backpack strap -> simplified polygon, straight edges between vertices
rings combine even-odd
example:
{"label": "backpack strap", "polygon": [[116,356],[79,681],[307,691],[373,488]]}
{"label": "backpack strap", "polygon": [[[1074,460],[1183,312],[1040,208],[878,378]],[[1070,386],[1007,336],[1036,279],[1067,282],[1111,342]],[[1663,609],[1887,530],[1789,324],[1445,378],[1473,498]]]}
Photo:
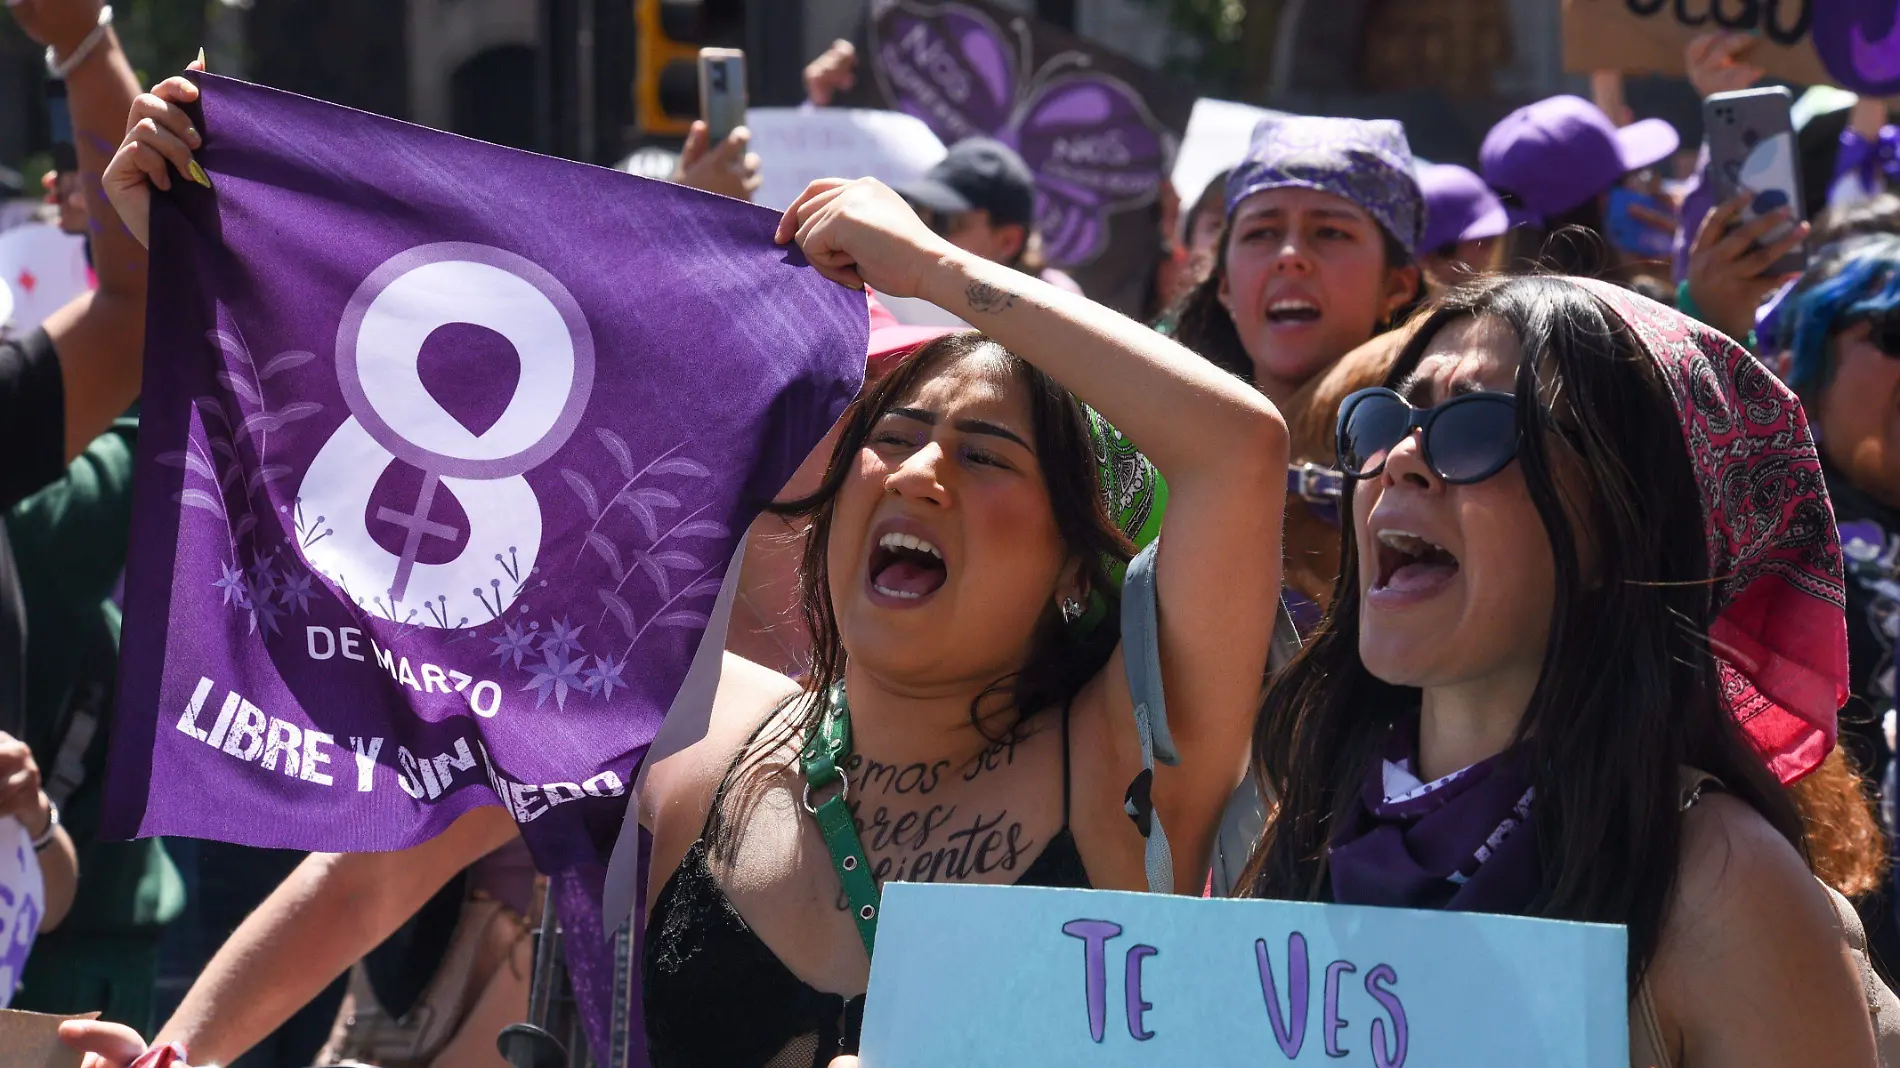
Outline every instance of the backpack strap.
{"label": "backpack strap", "polygon": [[1167,722],[1160,663],[1155,568],[1159,540],[1149,544],[1129,563],[1122,592],[1121,629],[1125,667],[1140,746],[1143,770],[1129,786],[1123,807],[1146,840],[1144,865],[1151,893],[1172,893],[1174,889],[1173,860],[1168,838],[1153,807],[1151,792],[1155,761],[1171,766],[1178,764],[1179,760]]}
{"label": "backpack strap", "polygon": [[[1154,763],[1176,766],[1180,760],[1168,726],[1160,663],[1155,563],[1160,542],[1150,543],[1130,562],[1122,591],[1121,630],[1125,668],[1141,750],[1142,770],[1125,793],[1124,809],[1146,840],[1144,862],[1150,893],[1174,893],[1174,864],[1169,840],[1151,800]],[[1250,778],[1237,789],[1222,822],[1213,872],[1215,893],[1225,897],[1243,867],[1264,820],[1265,808]],[[1271,670],[1278,671],[1300,650],[1300,640],[1283,600],[1278,605],[1270,657]]]}

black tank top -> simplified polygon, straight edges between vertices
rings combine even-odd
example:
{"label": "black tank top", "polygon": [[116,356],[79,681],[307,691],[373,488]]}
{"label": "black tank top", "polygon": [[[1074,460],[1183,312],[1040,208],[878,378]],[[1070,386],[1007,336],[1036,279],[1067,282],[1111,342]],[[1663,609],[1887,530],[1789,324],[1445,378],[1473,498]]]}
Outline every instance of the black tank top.
{"label": "black tank top", "polygon": [[[847,998],[818,991],[795,976],[739,917],[713,878],[703,837],[693,843],[657,898],[647,926],[642,965],[643,1007],[650,1063],[656,1068],[824,1068],[835,1056],[857,1053],[864,997]],[[1069,827],[1070,758],[1068,708],[1062,712],[1063,824],[1014,885],[1087,889],[1091,884]]]}

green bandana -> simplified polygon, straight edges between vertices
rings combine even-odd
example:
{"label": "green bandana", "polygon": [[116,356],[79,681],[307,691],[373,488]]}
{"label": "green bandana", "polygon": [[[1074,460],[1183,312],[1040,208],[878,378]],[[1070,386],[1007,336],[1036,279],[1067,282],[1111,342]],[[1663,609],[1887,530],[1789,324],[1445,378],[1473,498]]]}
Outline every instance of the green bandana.
{"label": "green bandana", "polygon": [[[1155,467],[1138,450],[1134,444],[1093,409],[1085,407],[1092,446],[1097,459],[1100,487],[1106,512],[1138,552],[1154,541],[1159,533],[1168,498],[1167,485]],[[1107,615],[1107,601],[1096,591],[1091,595],[1089,608],[1074,626],[1079,634],[1091,633]],[[1111,557],[1105,561],[1111,579],[1118,587],[1124,579],[1127,564]]]}

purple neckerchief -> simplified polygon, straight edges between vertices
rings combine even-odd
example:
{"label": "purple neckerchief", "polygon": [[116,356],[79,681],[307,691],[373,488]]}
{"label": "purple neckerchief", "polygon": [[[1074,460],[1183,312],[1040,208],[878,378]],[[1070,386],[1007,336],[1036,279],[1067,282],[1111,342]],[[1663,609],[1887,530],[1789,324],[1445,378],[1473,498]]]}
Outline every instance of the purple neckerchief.
{"label": "purple neckerchief", "polygon": [[1395,724],[1380,759],[1375,762],[1343,828],[1328,850],[1333,898],[1337,903],[1512,914],[1525,911],[1535,896],[1540,883],[1534,827],[1527,819],[1534,792],[1519,752],[1508,751],[1428,784],[1417,783],[1418,716],[1413,713]]}
{"label": "purple neckerchief", "polygon": [[[1884,189],[1889,182],[1900,181],[1900,127],[1889,125],[1882,128],[1876,140],[1870,140],[1850,126],[1841,132],[1834,175],[1829,187],[1829,201],[1833,201],[1837,191],[1848,194],[1855,199],[1870,198]],[[1855,181],[1856,189],[1843,189],[1843,178]]]}

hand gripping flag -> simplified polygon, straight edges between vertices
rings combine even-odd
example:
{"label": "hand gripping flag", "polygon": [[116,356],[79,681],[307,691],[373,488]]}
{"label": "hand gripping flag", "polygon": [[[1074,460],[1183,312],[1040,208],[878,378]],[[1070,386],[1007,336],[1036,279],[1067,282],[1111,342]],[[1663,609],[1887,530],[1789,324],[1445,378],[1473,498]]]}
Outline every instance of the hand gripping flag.
{"label": "hand gripping flag", "polygon": [[635,769],[690,664],[739,538],[855,394],[864,371],[865,298],[818,276],[795,248],[774,246],[775,213],[677,186],[497,147],[222,78],[198,74],[209,190],[184,181],[154,199],[143,415],[108,830],[325,851],[393,851],[426,840],[478,805],[506,806],[545,872],[598,871],[618,829]]}

